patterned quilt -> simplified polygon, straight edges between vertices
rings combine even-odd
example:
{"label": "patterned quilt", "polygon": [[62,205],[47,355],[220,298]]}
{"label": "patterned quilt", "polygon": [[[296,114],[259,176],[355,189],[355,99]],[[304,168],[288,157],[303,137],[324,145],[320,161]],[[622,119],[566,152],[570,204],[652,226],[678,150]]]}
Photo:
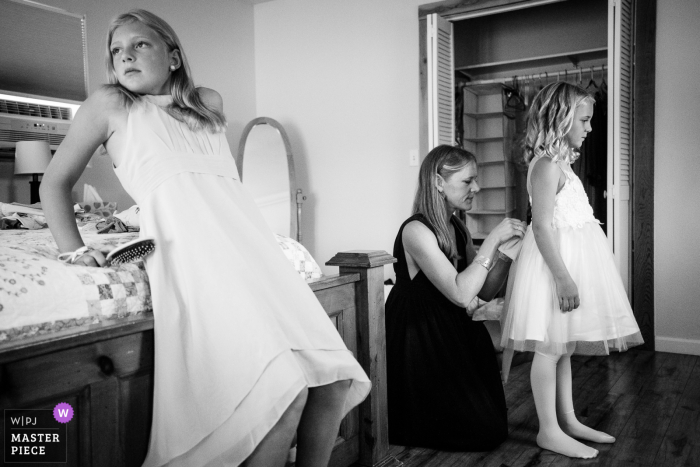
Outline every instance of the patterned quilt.
{"label": "patterned quilt", "polygon": [[[0,342],[5,342],[79,326],[94,324],[110,320],[152,312],[148,278],[142,261],[105,268],[95,268],[64,264],[56,260],[58,250],[48,229],[30,231],[24,230],[0,230]],[[303,246],[291,239],[277,235],[278,244],[301,276],[308,280],[319,278],[322,274],[318,265]],[[82,232],[83,239],[87,245],[106,253],[121,244],[137,238],[139,233],[99,234],[92,232]]]}

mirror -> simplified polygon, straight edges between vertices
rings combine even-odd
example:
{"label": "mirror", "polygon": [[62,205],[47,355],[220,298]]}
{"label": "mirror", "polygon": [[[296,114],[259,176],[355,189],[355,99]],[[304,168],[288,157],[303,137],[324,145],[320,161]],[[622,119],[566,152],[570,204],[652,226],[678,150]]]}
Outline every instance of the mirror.
{"label": "mirror", "polygon": [[245,128],[240,141],[237,161],[242,183],[253,197],[261,212],[273,232],[289,237],[301,242],[300,224],[301,204],[305,198],[296,186],[293,156],[287,135],[283,127],[273,119],[265,117],[253,119]]}

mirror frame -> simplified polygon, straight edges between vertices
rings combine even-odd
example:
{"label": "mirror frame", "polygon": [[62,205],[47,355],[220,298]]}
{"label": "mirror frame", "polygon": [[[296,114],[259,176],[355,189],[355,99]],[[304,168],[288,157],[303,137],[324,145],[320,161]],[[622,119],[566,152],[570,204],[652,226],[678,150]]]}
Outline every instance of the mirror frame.
{"label": "mirror frame", "polygon": [[243,130],[239,144],[237,158],[236,162],[241,182],[243,183],[243,168],[245,148],[248,137],[250,133],[256,126],[266,124],[271,126],[279,131],[286,151],[289,180],[290,218],[290,227],[289,236],[301,243],[301,231],[300,227],[301,205],[306,198],[297,187],[293,154],[287,133],[279,122],[269,117],[258,117],[249,122]]}

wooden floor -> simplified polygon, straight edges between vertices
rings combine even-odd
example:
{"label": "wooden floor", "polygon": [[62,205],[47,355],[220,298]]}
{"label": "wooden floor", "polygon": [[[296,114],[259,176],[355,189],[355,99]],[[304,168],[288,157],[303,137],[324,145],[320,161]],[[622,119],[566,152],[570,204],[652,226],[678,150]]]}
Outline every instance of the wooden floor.
{"label": "wooden floor", "polygon": [[512,368],[510,381],[505,387],[510,432],[508,440],[495,451],[475,453],[450,453],[418,448],[393,447],[393,455],[407,467],[490,466],[494,467],[569,466],[608,466],[615,467],[638,466],[700,467],[700,357],[657,352],[631,350],[624,353],[603,357],[576,357],[572,359],[574,402],[577,415],[582,422],[617,437],[617,442],[611,445],[586,443],[601,451],[597,458],[589,460],[572,459],[538,448],[535,442],[537,420],[529,382],[530,362]]}

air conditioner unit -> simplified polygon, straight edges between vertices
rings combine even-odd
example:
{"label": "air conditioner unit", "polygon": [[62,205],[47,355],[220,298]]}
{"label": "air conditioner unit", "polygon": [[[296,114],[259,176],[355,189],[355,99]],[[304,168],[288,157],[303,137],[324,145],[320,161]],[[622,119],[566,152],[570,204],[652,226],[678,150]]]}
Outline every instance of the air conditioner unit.
{"label": "air conditioner unit", "polygon": [[57,149],[67,133],[75,112],[79,106],[77,103],[73,104],[57,101],[5,94],[0,91],[0,151],[13,154],[17,141],[32,141],[41,140],[48,141],[52,150]]}

